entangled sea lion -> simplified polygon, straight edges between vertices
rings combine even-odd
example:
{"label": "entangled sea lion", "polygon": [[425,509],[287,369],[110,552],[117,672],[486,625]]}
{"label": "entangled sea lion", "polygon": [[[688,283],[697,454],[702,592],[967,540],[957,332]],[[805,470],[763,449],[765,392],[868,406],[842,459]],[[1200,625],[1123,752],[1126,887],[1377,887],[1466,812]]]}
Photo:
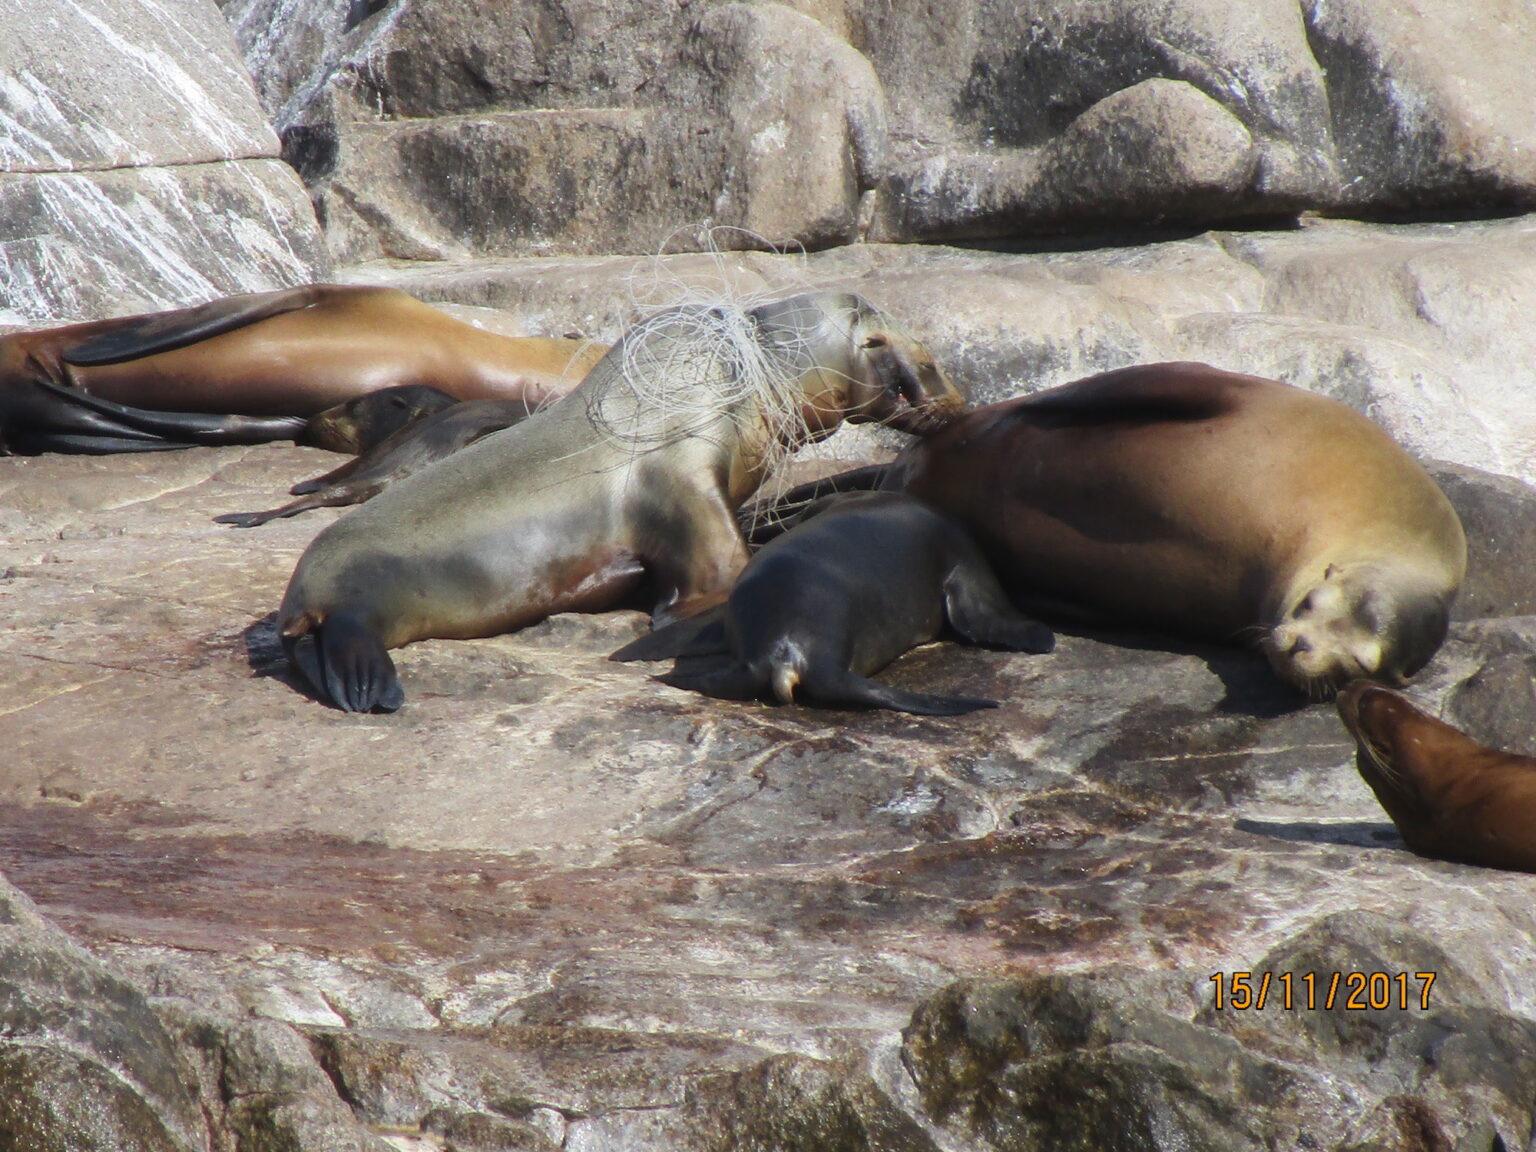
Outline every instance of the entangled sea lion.
{"label": "entangled sea lion", "polygon": [[289,490],[300,498],[268,511],[217,515],[214,521],[248,528],[321,507],[339,507],[361,503],[374,497],[388,485],[406,477],[488,435],[526,419],[531,413],[522,400],[482,400],[453,403],[405,426],[350,461],[324,475],[298,483]]}
{"label": "entangled sea lion", "polygon": [[1189,637],[1258,644],[1281,678],[1308,694],[1327,695],[1355,676],[1401,682],[1423,666],[1442,643],[1467,558],[1464,532],[1451,505],[1425,471],[1378,426],[1340,402],[1285,384],[1190,362],[1129,367],[972,411],[909,449],[890,466],[863,469],[789,492],[786,506],[829,491],[871,486],[904,490],[960,520],[976,537],[1016,601],[1033,610],[1153,626]]}
{"label": "entangled sea lion", "polygon": [[878,420],[915,431],[954,417],[964,400],[917,341],[857,295],[820,291],[750,308],[688,306],[667,310],[630,329],[570,396],[522,423],[492,434],[390,488],[322,531],[301,558],[278,613],[278,627],[293,661],[314,687],[345,710],[394,709],[404,698],[387,649],[426,637],[470,638],[517,628],[564,610],[606,610],[649,581],[658,619],[690,614],[718,602],[748,558],[733,512],[787,450],[851,420]]}
{"label": "entangled sea lion", "polygon": [[1414,706],[1404,695],[1362,679],[1348,685],[1337,697],[1338,712],[1358,745],[1357,767],[1411,849],[1419,855],[1496,868],[1536,872],[1536,758],[1496,751]]}
{"label": "entangled sea lion", "polygon": [[754,554],[721,607],[645,635],[612,655],[615,660],[647,660],[729,654],[731,660],[704,668],[680,668],[660,679],[670,685],[728,699],[748,699],[770,692],[782,703],[794,703],[798,691],[818,704],[879,707],[926,715],[954,715],[997,705],[995,700],[904,691],[867,678],[911,648],[938,638],[946,623],[966,642],[1036,653],[1050,652],[1055,640],[1048,627],[1025,618],[1013,607],[975,543],[957,524],[916,500],[898,493],[865,493],[833,498],[809,512],[797,527]]}
{"label": "entangled sea lion", "polygon": [[604,350],[575,340],[507,337],[481,330],[394,289],[336,285],[317,285],[224,298],[190,308],[0,335],[0,451],[23,453],[54,451],[101,453],[292,438],[304,418],[358,395],[401,384],[429,384],[461,399],[522,399],[534,407],[572,387]]}

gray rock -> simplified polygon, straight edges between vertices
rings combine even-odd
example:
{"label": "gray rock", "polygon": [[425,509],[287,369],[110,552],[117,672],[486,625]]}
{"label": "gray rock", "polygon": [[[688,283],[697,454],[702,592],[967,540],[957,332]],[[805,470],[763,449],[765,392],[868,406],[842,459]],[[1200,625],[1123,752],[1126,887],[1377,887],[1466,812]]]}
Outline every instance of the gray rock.
{"label": "gray rock", "polygon": [[84,6],[41,0],[12,0],[0,25],[0,59],[6,60],[6,82],[0,86],[0,171],[12,173],[73,171],[206,162],[276,156],[278,141],[262,114],[232,38],[216,7],[204,0],[175,0],[153,7],[115,0]]}
{"label": "gray rock", "polygon": [[0,323],[28,325],[178,307],[232,293],[266,290],[306,282],[329,263],[307,197],[292,171],[279,161],[262,159],[171,167],[137,167],[110,171],[0,176]]}
{"label": "gray rock", "polygon": [[85,5],[19,0],[0,22],[0,58],[8,63],[0,88],[0,324],[33,324],[187,305],[221,294],[275,288],[309,280],[327,271],[330,264],[303,188],[291,170],[277,161],[278,140],[267,124],[229,32],[212,0],[178,0],[153,6],[117,0]]}
{"label": "gray rock", "polygon": [[[814,0],[671,6],[612,0],[578,7],[545,0],[518,16],[482,0],[367,6],[336,1],[302,10],[278,0],[225,0],[260,88],[328,219],[346,218],[361,195],[361,217],[333,236],[344,259],[366,250],[368,235],[383,253],[414,258],[458,251],[652,251],[679,224],[708,222],[750,228],[771,240],[820,247],[864,233],[886,240],[983,239],[1123,227],[1163,227],[1318,211],[1374,214],[1449,208],[1506,211],[1536,204],[1536,172],[1525,136],[1533,83],[1514,46],[1536,31],[1527,9],[1504,2],[1496,19],[1399,8],[1380,0],[1296,6],[1272,0],[1236,8],[1211,0],[1122,0],[1093,6],[975,0],[940,7],[903,0]],[[454,234],[439,216],[479,219],[498,186],[479,171],[503,159],[463,117],[482,117],[562,109],[594,139],[573,149],[647,185],[647,195],[618,198],[559,148],[520,154],[513,195],[568,199],[574,189],[594,189],[607,225],[518,217],[487,246],[483,233]],[[434,136],[467,135],[448,150],[472,179],[394,171],[372,188],[361,177],[370,134],[358,127],[439,118]],[[603,144],[615,117],[631,126],[630,152],[616,165]],[[423,218],[447,233],[422,243]],[[339,154],[340,174],[315,160]]]}
{"label": "gray rock", "polygon": [[1454,608],[1458,620],[1492,616],[1536,616],[1536,514],[1536,489],[1525,483],[1462,466],[1436,463],[1430,465],[1431,474],[1455,507],[1469,538],[1468,573]]}
{"label": "gray rock", "polygon": [[191,1152],[204,1146],[204,1126],[195,1104],[181,1082],[176,1049],[140,992],[104,967],[45,920],[22,894],[0,881],[0,1145],[49,1152]]}

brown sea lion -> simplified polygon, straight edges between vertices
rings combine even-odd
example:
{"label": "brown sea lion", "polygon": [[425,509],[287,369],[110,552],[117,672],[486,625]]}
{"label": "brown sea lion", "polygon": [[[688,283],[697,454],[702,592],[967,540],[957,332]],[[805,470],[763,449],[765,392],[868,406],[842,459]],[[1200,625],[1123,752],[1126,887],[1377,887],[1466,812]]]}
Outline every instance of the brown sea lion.
{"label": "brown sea lion", "polygon": [[368,393],[327,409],[310,418],[294,441],[302,445],[357,455],[370,451],[402,429],[424,418],[460,402],[456,397],[428,385],[415,384],[395,386]]}
{"label": "brown sea lion", "polygon": [[292,438],[296,421],[361,394],[400,384],[430,384],[460,399],[522,399],[535,406],[573,386],[604,349],[571,340],[505,337],[476,328],[397,290],[362,286],[318,285],[227,298],[190,308],[0,335],[0,450],[21,453],[50,451],[107,452]]}
{"label": "brown sea lion", "polygon": [[667,310],[630,329],[571,396],[525,422],[492,434],[383,492],[321,532],[301,558],[277,616],[291,659],[315,688],[345,710],[394,709],[404,697],[386,649],[427,637],[471,638],[514,629],[564,610],[606,610],[648,581],[658,616],[689,614],[719,601],[748,558],[733,512],[787,449],[832,430],[845,419],[878,420],[915,430],[955,415],[964,401],[918,342],[864,300],[848,293],[809,293],[748,309],[689,306]]}
{"label": "brown sea lion", "polygon": [[867,678],[911,648],[938,638],[946,623],[969,643],[1037,653],[1049,652],[1055,644],[1051,630],[1017,613],[976,545],[956,523],[900,493],[864,493],[832,498],[751,558],[722,606],[692,619],[679,621],[642,637],[612,655],[615,660],[647,660],[729,654],[730,661],[705,668],[681,667],[660,679],[670,685],[728,699],[748,699],[771,692],[782,703],[794,703],[798,692],[818,704],[885,708],[924,715],[955,715],[997,705],[992,699],[912,693]]}
{"label": "brown sea lion", "polygon": [[910,449],[889,466],[862,470],[786,494],[789,503],[832,490],[874,486],[905,490],[955,517],[976,536],[1013,596],[1028,609],[1146,625],[1195,638],[1258,644],[1283,680],[1310,694],[1327,695],[1355,676],[1400,682],[1423,666],[1442,643],[1466,560],[1465,538],[1455,511],[1424,470],[1378,426],[1340,402],[1281,383],[1189,362],[1126,368],[972,411]]}
{"label": "brown sea lion", "polygon": [[1536,872],[1536,758],[1501,752],[1485,746],[1414,706],[1405,696],[1362,679],[1348,685],[1336,700],[1340,715],[1358,746],[1356,765],[1410,848],[1419,855],[1496,868]]}
{"label": "brown sea lion", "polygon": [[482,400],[454,403],[401,428],[354,459],[323,475],[295,485],[290,491],[301,498],[267,511],[216,515],[214,521],[248,528],[313,509],[358,504],[374,497],[388,485],[406,477],[488,435],[526,419],[531,414],[524,401]]}

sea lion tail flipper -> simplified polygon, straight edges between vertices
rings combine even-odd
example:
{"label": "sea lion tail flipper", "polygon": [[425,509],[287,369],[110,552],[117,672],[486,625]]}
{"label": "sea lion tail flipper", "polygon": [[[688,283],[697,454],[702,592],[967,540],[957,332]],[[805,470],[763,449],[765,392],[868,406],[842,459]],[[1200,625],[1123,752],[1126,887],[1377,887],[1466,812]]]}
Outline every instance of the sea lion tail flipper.
{"label": "sea lion tail flipper", "polygon": [[315,304],[327,286],[309,286],[278,291],[229,296],[191,307],[119,318],[105,323],[97,334],[82,340],[61,353],[65,363],[81,366],[106,365],[156,354],[193,344],[283,313],[294,311]]}
{"label": "sea lion tail flipper", "polygon": [[746,665],[734,662],[722,668],[718,667],[698,671],[679,669],[654,678],[660,682],[676,688],[693,691],[718,699],[749,700],[758,697],[767,685]]}
{"label": "sea lion tail flipper", "polygon": [[697,616],[676,621],[641,636],[610,655],[609,659],[618,662],[659,660],[720,654],[730,650],[724,627],[725,605],[720,605]]}
{"label": "sea lion tail flipper", "polygon": [[1055,645],[1055,635],[1048,626],[1025,617],[1011,604],[989,568],[977,555],[974,561],[957,565],[946,581],[944,587],[946,617],[954,631],[971,644],[1039,654],[1051,652]]}
{"label": "sea lion tail flipper", "polygon": [[992,699],[956,696],[945,696],[904,690],[875,681],[846,670],[831,672],[810,669],[802,683],[805,695],[821,704],[861,706],[886,709],[919,715],[942,716],[959,715],[998,706],[998,702]]}
{"label": "sea lion tail flipper", "polygon": [[67,402],[70,408],[53,416],[61,429],[80,430],[89,413],[92,431],[99,426],[104,437],[132,438],[138,436],[181,442],[180,446],[266,443],[281,440],[291,440],[305,425],[304,417],[228,415],[152,410],[125,405],[47,380],[37,379],[35,385]]}
{"label": "sea lion tail flipper", "polygon": [[404,703],[404,694],[392,661],[380,639],[354,613],[334,612],[313,627],[308,634],[282,638],[291,663],[302,673],[315,690],[346,712],[395,711]]}

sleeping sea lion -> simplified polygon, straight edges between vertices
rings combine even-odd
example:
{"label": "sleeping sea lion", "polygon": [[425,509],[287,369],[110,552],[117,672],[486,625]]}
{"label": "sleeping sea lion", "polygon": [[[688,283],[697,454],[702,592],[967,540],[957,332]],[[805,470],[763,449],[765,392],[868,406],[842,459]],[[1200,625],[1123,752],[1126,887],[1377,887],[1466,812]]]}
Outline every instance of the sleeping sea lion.
{"label": "sleeping sea lion", "polygon": [[728,653],[733,658],[723,666],[677,670],[661,678],[666,684],[728,699],[748,699],[770,692],[782,703],[794,703],[797,691],[819,704],[879,707],[926,715],[954,715],[997,705],[995,700],[904,691],[867,679],[908,649],[937,638],[946,623],[965,641],[1019,651],[1046,653],[1055,645],[1051,630],[1018,614],[975,544],[958,525],[919,502],[899,493],[866,493],[834,498],[809,512],[798,526],[752,556],[722,607],[645,635],[612,655],[615,660],[654,660]]}
{"label": "sleeping sea lion", "polygon": [[1197,639],[1257,643],[1282,679],[1309,694],[1326,696],[1355,676],[1401,682],[1425,664],[1442,643],[1466,561],[1465,536],[1454,509],[1421,466],[1369,419],[1332,399],[1281,383],[1191,362],[1130,367],[974,410],[911,448],[889,466],[864,469],[789,492],[786,506],[835,490],[870,487],[905,490],[961,521],[978,540],[1017,603],[1046,614],[1148,625]]}
{"label": "sleeping sea lion", "polygon": [[630,329],[570,396],[521,424],[494,433],[395,485],[323,530],[300,559],[277,616],[291,659],[317,689],[345,710],[394,709],[404,697],[386,649],[427,637],[471,638],[514,629],[564,610],[603,610],[621,602],[648,578],[657,616],[686,615],[719,602],[748,557],[732,513],[787,450],[851,420],[879,420],[914,431],[953,417],[964,401],[919,343],[859,296],[821,291],[751,308],[686,306],[667,310]]}
{"label": "sleeping sea lion", "polygon": [[531,413],[521,400],[482,400],[454,403],[405,426],[354,459],[321,476],[295,484],[290,491],[301,498],[267,511],[216,515],[214,521],[248,528],[317,508],[360,504],[378,494],[389,484],[413,474],[485,436],[526,419]]}
{"label": "sleeping sea lion", "polygon": [[1357,767],[1412,851],[1424,856],[1503,869],[1536,872],[1536,758],[1501,752],[1482,745],[1455,728],[1423,712],[1401,694],[1361,679],[1348,685],[1336,700],[1340,715],[1357,744]]}
{"label": "sleeping sea lion", "polygon": [[397,290],[362,286],[318,285],[220,299],[191,308],[0,335],[0,452],[117,452],[216,443],[250,443],[292,437],[304,418],[361,394],[400,384],[428,383],[460,399],[520,398],[535,406],[573,386],[604,350],[575,340],[505,337],[476,328]]}
{"label": "sleeping sea lion", "polygon": [[301,445],[357,455],[368,452],[402,429],[424,418],[460,402],[457,398],[429,385],[414,384],[395,386],[368,393],[327,409],[310,418],[294,441]]}

